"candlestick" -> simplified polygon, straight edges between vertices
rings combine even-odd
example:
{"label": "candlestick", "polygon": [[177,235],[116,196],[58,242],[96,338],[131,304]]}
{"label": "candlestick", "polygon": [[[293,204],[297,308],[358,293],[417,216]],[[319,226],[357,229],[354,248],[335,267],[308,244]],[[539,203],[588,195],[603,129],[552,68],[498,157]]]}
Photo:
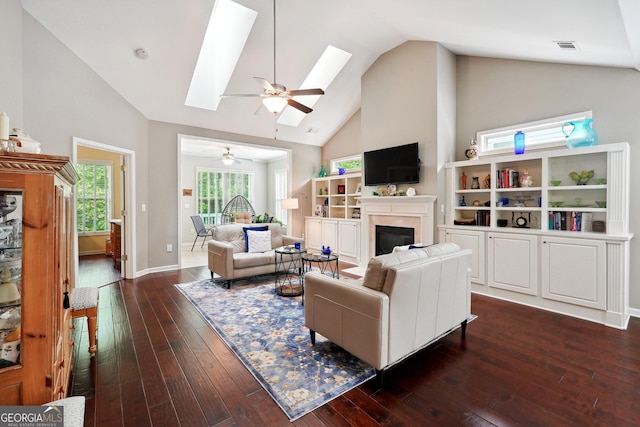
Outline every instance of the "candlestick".
{"label": "candlestick", "polygon": [[3,113],[0,113],[0,140],[8,140],[9,138],[9,118],[5,112],[1,112]]}

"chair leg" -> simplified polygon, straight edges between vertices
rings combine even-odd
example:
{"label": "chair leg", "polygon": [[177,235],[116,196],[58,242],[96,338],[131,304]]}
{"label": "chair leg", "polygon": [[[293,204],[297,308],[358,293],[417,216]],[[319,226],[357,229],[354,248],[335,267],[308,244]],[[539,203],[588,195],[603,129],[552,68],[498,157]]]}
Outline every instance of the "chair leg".
{"label": "chair leg", "polygon": [[315,345],[316,337],[316,332],[312,330],[310,330],[310,338],[312,345]]}
{"label": "chair leg", "polygon": [[191,251],[193,251],[195,244],[197,241],[198,236],[196,236],[193,243]]}
{"label": "chair leg", "polygon": [[89,352],[92,357],[96,354],[96,346],[97,324],[97,316],[87,316],[87,320],[89,339]]}

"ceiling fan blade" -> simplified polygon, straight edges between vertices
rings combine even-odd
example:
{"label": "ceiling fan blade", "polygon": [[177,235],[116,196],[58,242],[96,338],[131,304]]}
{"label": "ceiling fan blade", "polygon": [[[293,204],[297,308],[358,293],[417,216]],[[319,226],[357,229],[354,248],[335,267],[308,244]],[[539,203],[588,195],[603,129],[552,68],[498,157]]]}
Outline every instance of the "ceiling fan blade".
{"label": "ceiling fan blade", "polygon": [[314,95],[324,95],[325,91],[319,88],[314,88],[316,89],[307,89],[289,90],[288,92],[290,96],[295,96]]}
{"label": "ceiling fan blade", "polygon": [[252,77],[257,81],[258,81],[265,90],[270,91],[275,91],[275,89],[270,82],[263,78],[259,77]]}
{"label": "ceiling fan blade", "polygon": [[264,95],[262,94],[223,94],[219,96],[222,98],[239,97],[261,97]]}
{"label": "ceiling fan blade", "polygon": [[313,111],[314,110],[292,99],[288,99],[287,101],[288,105],[289,105],[301,111],[306,114],[307,114]]}

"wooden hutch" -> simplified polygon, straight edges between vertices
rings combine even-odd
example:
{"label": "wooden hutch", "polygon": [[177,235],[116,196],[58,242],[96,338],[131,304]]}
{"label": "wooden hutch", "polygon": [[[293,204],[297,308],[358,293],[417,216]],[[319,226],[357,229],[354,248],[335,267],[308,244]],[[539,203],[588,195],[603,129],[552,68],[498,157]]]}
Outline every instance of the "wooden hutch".
{"label": "wooden hutch", "polygon": [[2,350],[0,362],[0,405],[36,405],[66,397],[71,367],[72,346],[71,333],[71,309],[64,309],[65,292],[71,292],[73,285],[73,205],[72,190],[77,178],[76,172],[68,157],[10,152],[0,154],[0,264],[2,276],[0,287],[0,334]]}

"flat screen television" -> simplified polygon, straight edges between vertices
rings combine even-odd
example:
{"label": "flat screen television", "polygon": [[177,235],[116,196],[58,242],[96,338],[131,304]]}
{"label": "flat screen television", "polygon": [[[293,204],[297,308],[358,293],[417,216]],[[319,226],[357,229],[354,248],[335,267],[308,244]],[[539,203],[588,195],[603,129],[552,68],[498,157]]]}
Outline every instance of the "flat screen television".
{"label": "flat screen television", "polygon": [[418,157],[418,142],[414,142],[409,144],[365,152],[363,156],[365,184],[367,186],[394,184],[406,184],[419,183],[419,177],[420,161]]}

